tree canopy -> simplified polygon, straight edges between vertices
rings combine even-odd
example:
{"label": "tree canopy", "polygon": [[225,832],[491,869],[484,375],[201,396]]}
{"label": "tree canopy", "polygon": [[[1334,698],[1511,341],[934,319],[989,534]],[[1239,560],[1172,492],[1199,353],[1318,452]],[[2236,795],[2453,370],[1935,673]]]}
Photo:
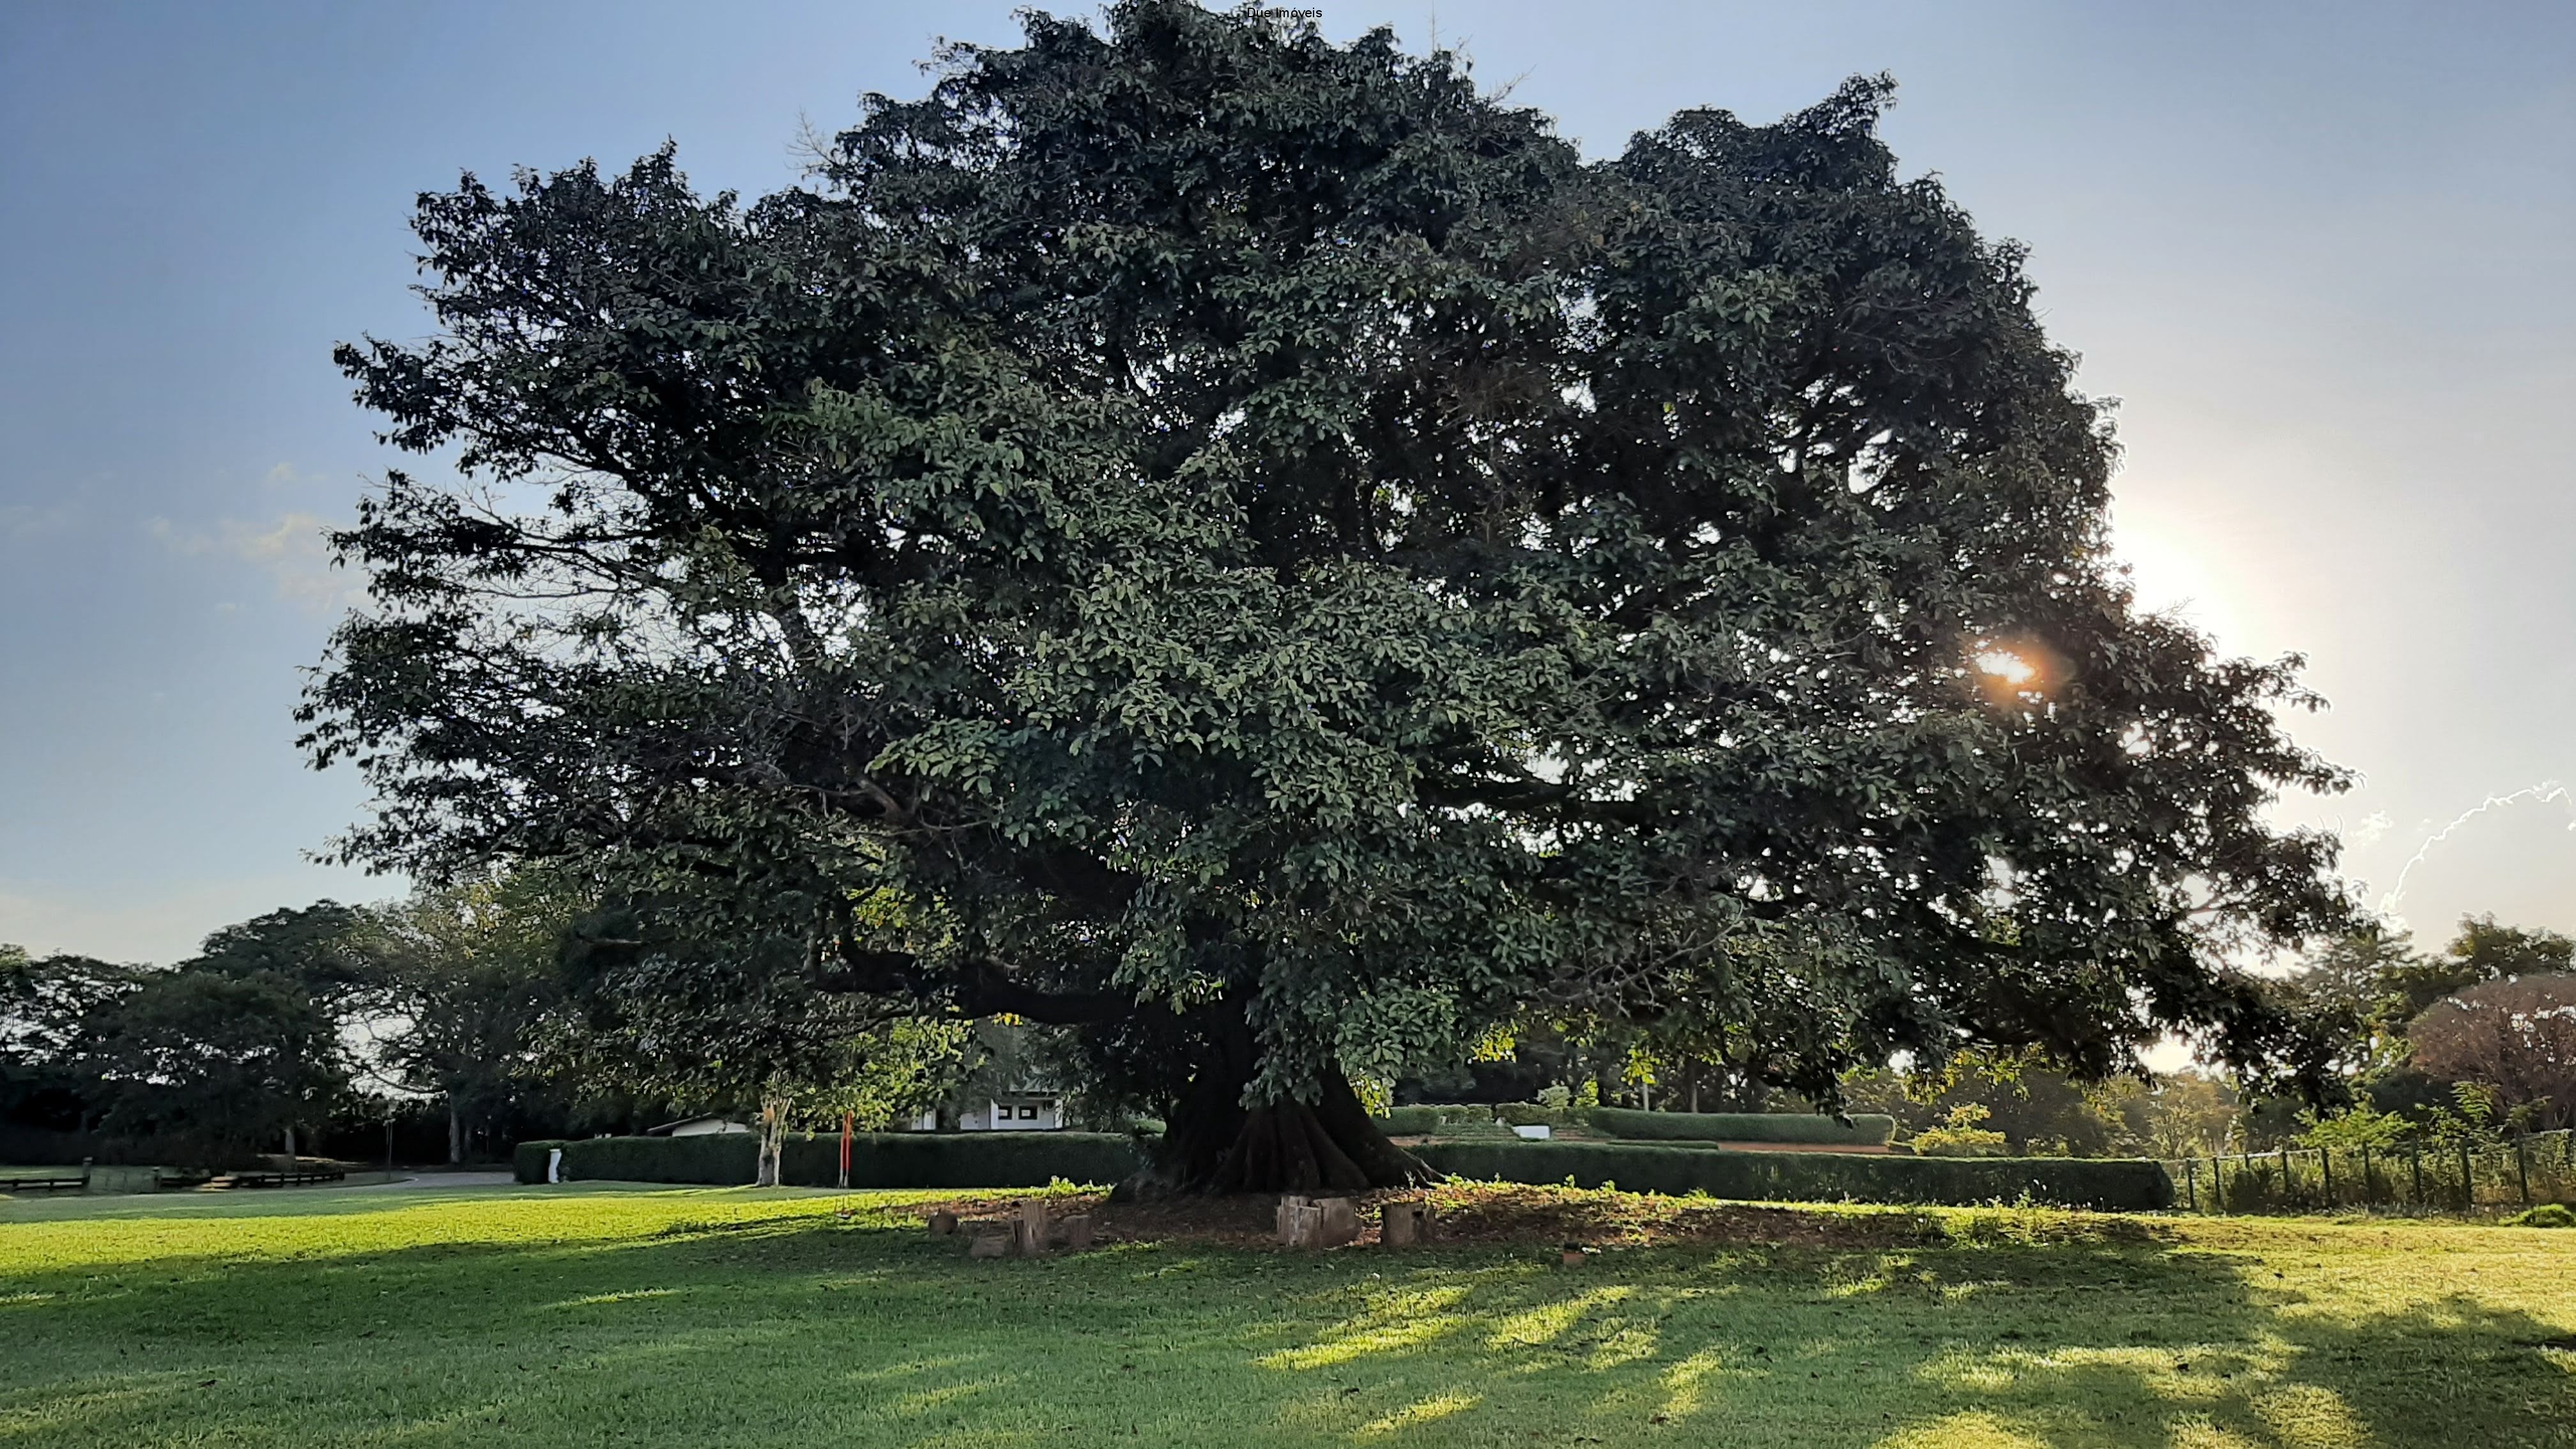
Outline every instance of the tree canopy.
{"label": "tree canopy", "polygon": [[0,1110],[24,1115],[23,1092],[50,1092],[75,1105],[69,1126],[95,1125],[120,1136],[151,1136],[222,1160],[327,1121],[347,1096],[350,1071],[339,1028],[366,969],[348,937],[357,913],[326,900],[310,907],[275,911],[212,933],[197,956],[168,969],[116,965],[70,954],[31,959],[15,947],[0,947]]}
{"label": "tree canopy", "polygon": [[2234,1063],[2271,1061],[2279,1019],[2226,957],[2341,922],[2328,838],[2266,826],[2277,793],[2343,783],[2281,730],[2297,664],[2224,659],[2180,623],[2139,613],[2106,539],[2112,431],[2037,322],[2019,248],[1985,240],[1932,178],[1905,179],[1875,129],[1891,83],[1864,78],[1771,126],[1690,110],[1598,162],[1476,83],[1452,54],[1409,55],[1383,30],[1341,47],[1284,13],[1128,0],[1092,26],[1035,13],[1018,48],[952,47],[922,99],[870,98],[802,185],[749,201],[693,191],[669,147],[612,176],[591,165],[423,196],[416,218],[435,337],[344,346],[338,358],[395,446],[455,463],[454,477],[391,473],[339,541],[374,600],[342,625],[303,710],[313,757],[364,770],[378,807],[345,841],[351,857],[436,875],[498,859],[568,861],[703,939],[793,941],[756,969],[815,991],[1075,1025],[1105,1079],[1170,1104],[1173,1177],[1218,1187],[1390,1181],[1409,1167],[1367,1124],[1345,1079],[1447,1060],[1519,1016],[1649,1022],[1683,1011],[1749,1071],[1829,1101],[1844,1068],[1971,1045],[2040,1049],[2084,1076],[2116,1070],[2167,1029],[2201,1031]]}
{"label": "tree canopy", "polygon": [[2500,1106],[2522,1109],[2525,1120],[2544,1129],[2576,1127],[2576,974],[2558,973],[2485,980],[2429,1005],[2408,1027],[2415,1068],[2440,1079],[2477,1084],[2494,1093]]}
{"label": "tree canopy", "polygon": [[559,961],[563,937],[588,900],[536,872],[466,876],[362,913],[351,942],[365,958],[367,978],[357,1012],[370,1048],[368,1070],[379,1084],[408,1096],[439,1099],[447,1114],[449,1161],[463,1161],[473,1123],[508,1111],[547,1089],[547,1064],[538,1053],[541,1027],[562,1007],[567,988]]}

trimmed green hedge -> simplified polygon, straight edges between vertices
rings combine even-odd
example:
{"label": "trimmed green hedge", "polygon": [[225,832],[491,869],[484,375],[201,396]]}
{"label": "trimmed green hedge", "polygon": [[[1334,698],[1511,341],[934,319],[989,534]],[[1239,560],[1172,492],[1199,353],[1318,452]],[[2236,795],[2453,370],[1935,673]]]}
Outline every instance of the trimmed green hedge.
{"label": "trimmed green hedge", "polygon": [[1476,1104],[1417,1104],[1394,1107],[1380,1123],[1381,1130],[1391,1136],[1427,1135],[1464,1126],[1488,1126],[1494,1122],[1496,1114],[1494,1107]]}
{"label": "trimmed green hedge", "polygon": [[[1002,1188],[1043,1186],[1057,1178],[1080,1183],[1115,1183],[1146,1165],[1138,1139],[1122,1134],[1065,1132],[859,1133],[853,1141],[850,1183],[853,1188]],[[725,1133],[680,1137],[617,1137],[521,1143],[514,1154],[514,1167],[521,1182],[544,1182],[548,1148],[563,1148],[565,1180],[613,1180],[741,1186],[754,1180],[758,1150],[756,1133]],[[840,1140],[837,1134],[789,1134],[782,1150],[782,1178],[787,1185],[828,1187],[837,1184]]]}
{"label": "trimmed green hedge", "polygon": [[1632,1140],[1683,1140],[1886,1146],[1893,1137],[1895,1118],[1881,1114],[1854,1114],[1848,1127],[1825,1115],[1810,1113],[1701,1113],[1655,1112],[1600,1106],[1589,1113],[1590,1125],[1616,1138]]}
{"label": "trimmed green hedge", "polygon": [[523,1184],[541,1184],[545,1182],[549,1150],[567,1147],[571,1144],[563,1140],[535,1140],[520,1142],[513,1149],[513,1164],[516,1180]]}
{"label": "trimmed green hedge", "polygon": [[2158,1162],[2121,1159],[1949,1159],[1888,1155],[1743,1151],[1711,1152],[1699,1147],[1555,1142],[1431,1143],[1415,1149],[1415,1155],[1435,1170],[1471,1179],[1597,1187],[1614,1181],[1620,1189],[1680,1196],[1696,1190],[1726,1199],[1966,1205],[2021,1201],[2110,1210],[2149,1210],[2169,1207],[2175,1198],[2172,1180]]}

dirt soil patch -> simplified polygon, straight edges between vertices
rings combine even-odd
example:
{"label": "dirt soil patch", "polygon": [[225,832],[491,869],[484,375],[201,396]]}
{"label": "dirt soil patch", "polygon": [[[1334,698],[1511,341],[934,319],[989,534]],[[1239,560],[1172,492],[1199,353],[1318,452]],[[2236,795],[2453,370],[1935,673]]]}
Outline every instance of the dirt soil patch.
{"label": "dirt soil patch", "polygon": [[[1435,1245],[1579,1245],[1590,1248],[1678,1245],[1883,1249],[1938,1241],[1949,1234],[1939,1218],[1906,1209],[1816,1209],[1709,1202],[1597,1190],[1487,1183],[1450,1183],[1427,1189],[1375,1192],[1359,1196],[1361,1232],[1353,1247],[1376,1246],[1383,1204],[1405,1200],[1425,1201],[1433,1211]],[[1190,1243],[1255,1251],[1287,1251],[1274,1237],[1276,1195],[1255,1195],[1112,1204],[1096,1193],[1049,1195],[1051,1217],[1089,1213],[1097,1243]],[[914,1210],[926,1221],[935,1210],[953,1211],[971,1234],[979,1222],[998,1229],[1017,1213],[1022,1195],[996,1193],[921,1204]]]}

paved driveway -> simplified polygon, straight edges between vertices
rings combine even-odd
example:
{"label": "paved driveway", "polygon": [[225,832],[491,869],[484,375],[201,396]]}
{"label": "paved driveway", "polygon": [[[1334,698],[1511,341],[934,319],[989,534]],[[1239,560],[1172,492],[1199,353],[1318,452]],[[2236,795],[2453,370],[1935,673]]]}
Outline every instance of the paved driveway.
{"label": "paved driveway", "polygon": [[510,1171],[460,1171],[456,1172],[426,1172],[398,1178],[389,1182],[359,1185],[343,1189],[349,1191],[392,1190],[415,1190],[429,1188],[491,1188],[511,1185],[516,1179]]}

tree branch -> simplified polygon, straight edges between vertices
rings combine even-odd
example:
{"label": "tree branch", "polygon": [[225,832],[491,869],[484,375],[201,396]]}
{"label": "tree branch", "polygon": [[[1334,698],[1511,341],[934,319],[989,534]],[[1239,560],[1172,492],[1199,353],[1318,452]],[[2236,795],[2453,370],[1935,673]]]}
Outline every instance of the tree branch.
{"label": "tree branch", "polygon": [[841,970],[821,973],[814,983],[822,990],[924,998],[940,994],[943,986],[956,1010],[970,1018],[1009,1014],[1051,1025],[1088,1025],[1124,1020],[1136,1010],[1135,999],[1113,992],[1056,991],[1028,984],[1001,963],[985,958],[971,959],[944,973],[929,966],[915,953],[868,949],[843,938],[834,943]]}

